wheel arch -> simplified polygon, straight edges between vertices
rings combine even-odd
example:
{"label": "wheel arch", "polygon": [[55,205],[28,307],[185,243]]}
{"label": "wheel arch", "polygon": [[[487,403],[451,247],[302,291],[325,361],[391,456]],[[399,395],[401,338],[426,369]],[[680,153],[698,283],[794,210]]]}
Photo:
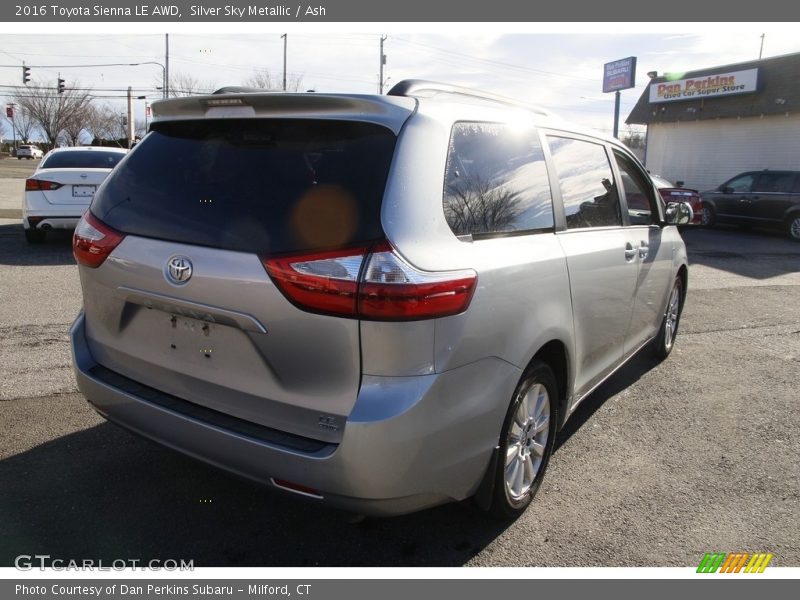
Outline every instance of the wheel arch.
{"label": "wheel arch", "polygon": [[547,364],[554,373],[558,390],[558,402],[557,407],[558,431],[563,427],[566,417],[568,402],[571,392],[571,374],[569,353],[566,344],[558,339],[553,339],[542,345],[534,354],[528,366],[529,367],[537,361]]}
{"label": "wheel arch", "polygon": [[680,277],[682,286],[681,293],[681,311],[684,306],[688,288],[688,268],[686,264],[682,264],[678,270],[677,276]]}

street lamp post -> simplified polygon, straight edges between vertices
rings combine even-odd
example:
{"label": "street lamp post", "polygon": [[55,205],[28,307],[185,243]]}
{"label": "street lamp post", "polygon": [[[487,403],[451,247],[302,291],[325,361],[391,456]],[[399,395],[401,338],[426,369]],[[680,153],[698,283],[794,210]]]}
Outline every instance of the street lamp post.
{"label": "street lamp post", "polygon": [[167,80],[167,73],[165,65],[161,63],[153,61],[144,61],[146,62],[133,63],[129,63],[128,66],[135,66],[146,65],[150,64],[160,66],[162,69],[162,94],[163,98],[167,98],[168,91]]}

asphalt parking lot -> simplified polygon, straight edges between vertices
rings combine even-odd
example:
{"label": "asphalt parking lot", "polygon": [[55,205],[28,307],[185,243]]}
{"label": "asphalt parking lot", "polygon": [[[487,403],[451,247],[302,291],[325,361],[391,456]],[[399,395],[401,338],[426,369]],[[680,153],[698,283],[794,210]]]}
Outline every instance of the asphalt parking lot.
{"label": "asphalt parking lot", "polygon": [[[535,504],[517,521],[506,525],[486,519],[468,503],[445,506],[413,515],[384,520],[360,520],[348,514],[272,494],[127,433],[96,416],[76,390],[71,370],[67,331],[82,302],[68,235],[53,236],[43,246],[27,246],[12,206],[0,216],[0,440],[0,566],[11,566],[18,554],[45,554],[62,559],[193,559],[196,566],[696,566],[705,552],[772,552],[775,566],[800,566],[800,507],[798,382],[800,378],[800,246],[777,234],[732,229],[685,231],[691,262],[688,298],[675,350],[667,361],[656,366],[647,356],[637,357],[585,401],[557,440],[557,449]],[[0,177],[0,194],[13,194],[19,181]]]}

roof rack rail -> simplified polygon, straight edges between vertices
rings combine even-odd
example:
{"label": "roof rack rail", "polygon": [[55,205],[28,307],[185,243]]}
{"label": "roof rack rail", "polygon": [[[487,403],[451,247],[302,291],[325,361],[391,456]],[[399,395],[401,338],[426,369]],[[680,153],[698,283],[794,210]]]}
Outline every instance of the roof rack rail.
{"label": "roof rack rail", "polygon": [[544,108],[499,95],[480,91],[469,88],[420,79],[406,79],[395,84],[386,94],[393,96],[411,96],[422,95],[423,92],[456,95],[464,96],[510,106],[527,109],[545,116],[555,116],[552,112]]}

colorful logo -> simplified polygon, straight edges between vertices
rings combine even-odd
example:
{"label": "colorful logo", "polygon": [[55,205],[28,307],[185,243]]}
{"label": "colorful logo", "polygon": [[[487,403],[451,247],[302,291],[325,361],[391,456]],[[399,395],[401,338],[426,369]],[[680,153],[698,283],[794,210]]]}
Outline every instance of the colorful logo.
{"label": "colorful logo", "polygon": [[699,573],[737,573],[741,572],[746,573],[763,573],[774,556],[770,553],[706,553],[699,565],[696,572]]}

